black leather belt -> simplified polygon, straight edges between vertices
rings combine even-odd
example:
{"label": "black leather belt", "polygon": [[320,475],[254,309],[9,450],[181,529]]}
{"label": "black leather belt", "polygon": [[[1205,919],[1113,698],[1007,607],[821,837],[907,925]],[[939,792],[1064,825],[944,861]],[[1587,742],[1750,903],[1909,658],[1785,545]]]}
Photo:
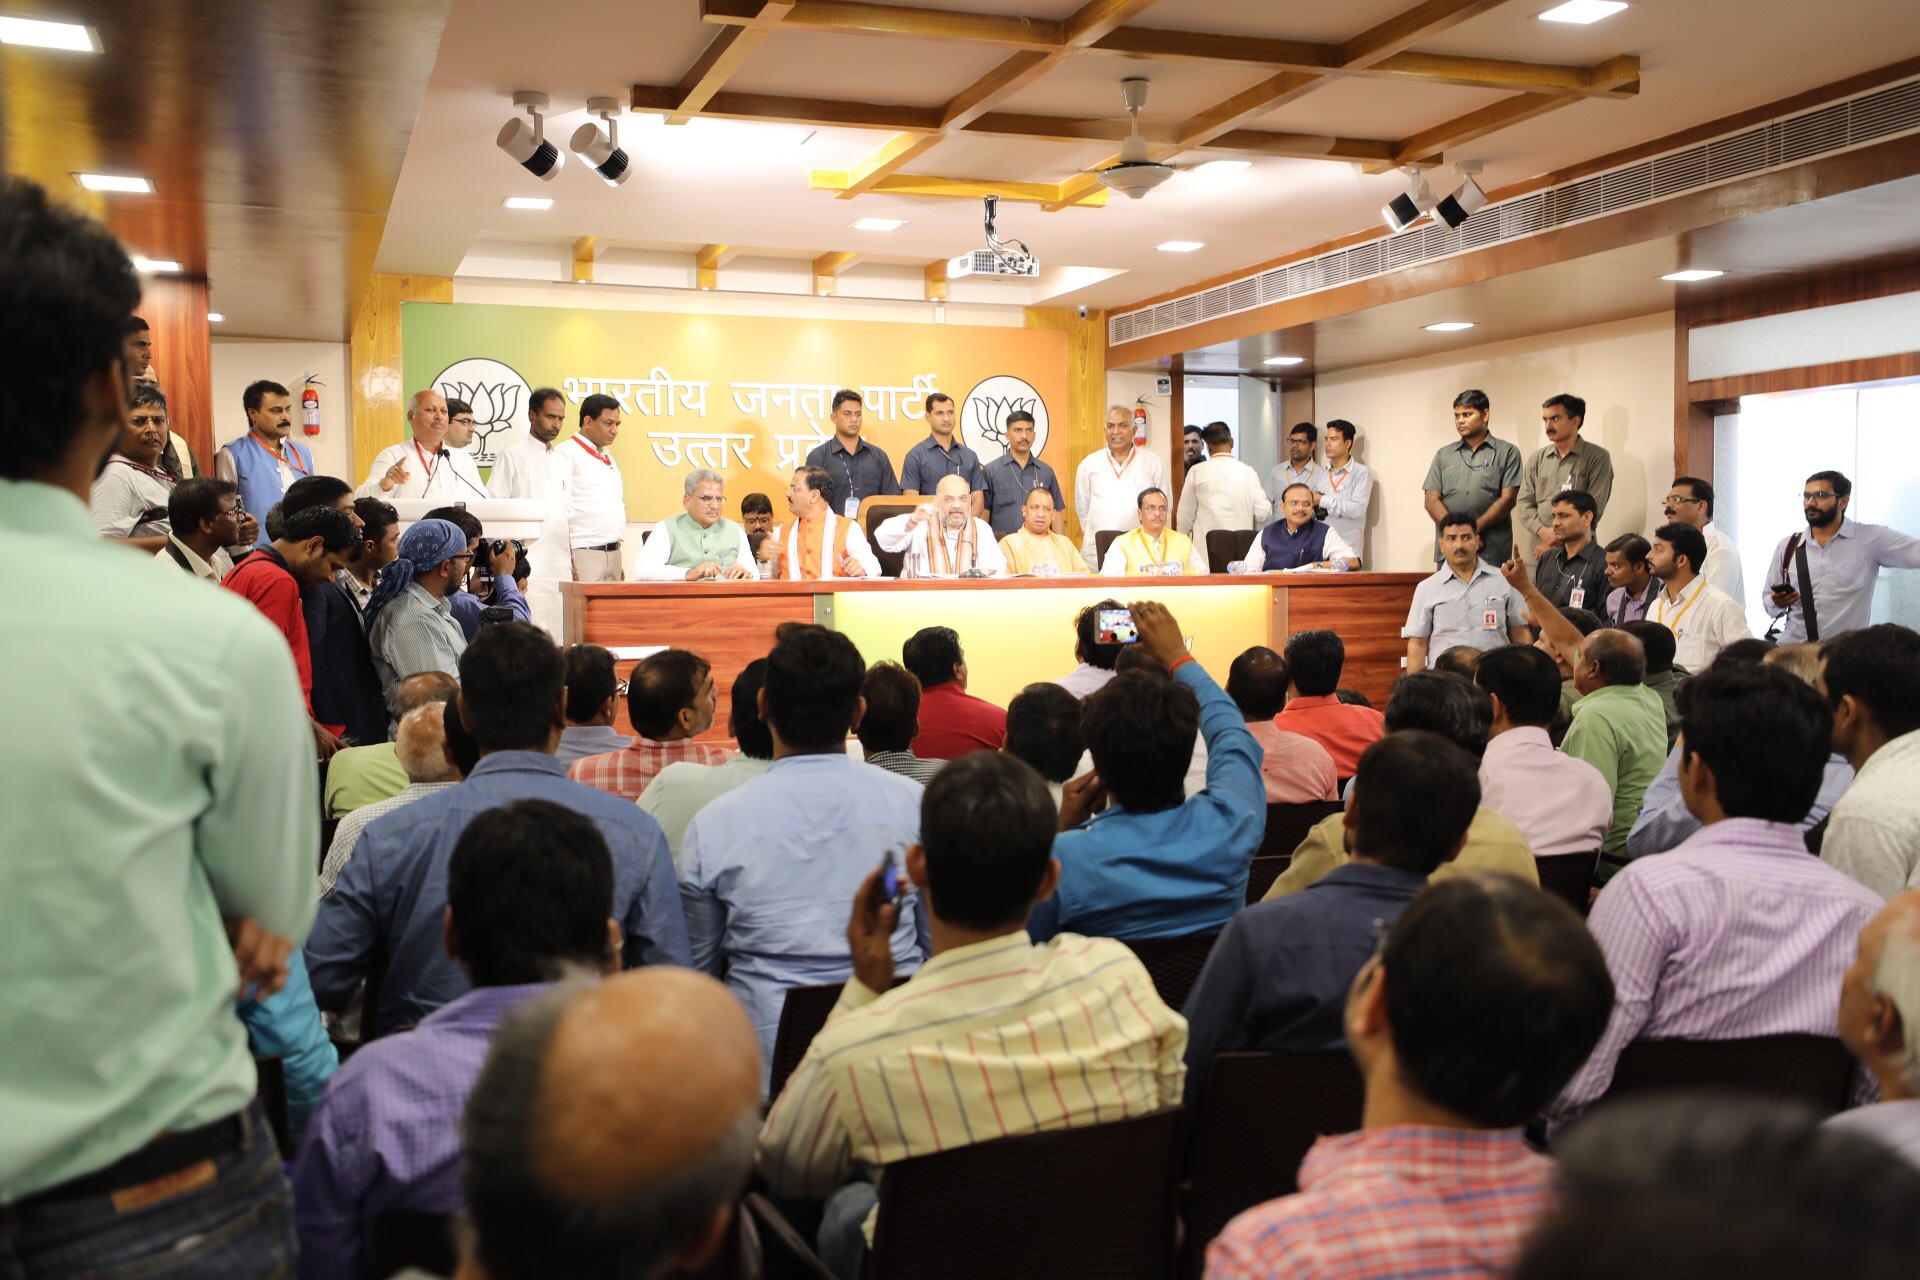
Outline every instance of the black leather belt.
{"label": "black leather belt", "polygon": [[[153,1181],[219,1155],[242,1148],[246,1139],[246,1112],[234,1114],[193,1129],[163,1135],[105,1167],[35,1193],[17,1202],[13,1207],[22,1209],[109,1195]],[[253,1115],[254,1124],[265,1123],[262,1114]],[[257,1102],[250,1104],[250,1110],[259,1107]]]}
{"label": "black leather belt", "polygon": [[607,544],[577,548],[575,550],[585,550],[595,552],[612,552],[617,551],[624,545],[619,541],[615,541]]}

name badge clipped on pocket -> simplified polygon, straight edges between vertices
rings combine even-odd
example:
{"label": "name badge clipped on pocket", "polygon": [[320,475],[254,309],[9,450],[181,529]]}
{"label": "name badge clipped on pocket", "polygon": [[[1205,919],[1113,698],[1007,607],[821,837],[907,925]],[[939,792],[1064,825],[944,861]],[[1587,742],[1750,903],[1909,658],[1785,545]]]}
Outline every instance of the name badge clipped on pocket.
{"label": "name badge clipped on pocket", "polygon": [[1499,629],[1499,610],[1495,607],[1490,605],[1485,611],[1483,617],[1483,628],[1491,631]]}

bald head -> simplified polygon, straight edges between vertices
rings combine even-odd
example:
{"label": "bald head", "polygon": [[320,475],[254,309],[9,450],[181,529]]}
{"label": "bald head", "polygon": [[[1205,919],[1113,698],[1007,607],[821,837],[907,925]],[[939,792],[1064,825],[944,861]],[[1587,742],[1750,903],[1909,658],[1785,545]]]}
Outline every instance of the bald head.
{"label": "bald head", "polygon": [[591,986],[569,985],[521,1006],[503,1023],[469,1101],[465,1124],[466,1189],[478,1260],[491,1280],[537,1280],[582,1275],[653,1275],[687,1262],[719,1239],[750,1166],[759,1125],[760,1065],[756,1035],[741,1005],[719,982],[693,970],[662,966],[633,970]]}
{"label": "bald head", "polygon": [[941,479],[936,486],[935,495],[943,525],[951,529],[964,528],[971,516],[971,489],[967,479],[959,475],[951,475]]}
{"label": "bald head", "polygon": [[446,751],[443,706],[437,702],[414,707],[402,720],[396,734],[395,755],[410,783],[420,784],[460,780],[461,774],[451,763]]}
{"label": "bald head", "polygon": [[453,701],[459,692],[457,680],[449,673],[435,671],[418,673],[396,683],[389,694],[387,704],[390,716],[397,721],[403,719],[412,710],[421,706],[443,704]]}
{"label": "bald head", "polygon": [[410,399],[406,416],[413,435],[424,445],[438,446],[446,432],[449,419],[445,398],[436,390],[427,389],[415,392]]}
{"label": "bald head", "polygon": [[1641,685],[1645,675],[1645,649],[1637,638],[1622,630],[1604,627],[1586,636],[1580,651],[1580,663],[1575,672],[1576,687],[1584,694],[1601,687]]}
{"label": "bald head", "polygon": [[1920,1098],[1920,890],[1895,894],[1860,933],[1857,958],[1843,978],[1839,1012],[1840,1037],[1880,1082],[1883,1101]]}

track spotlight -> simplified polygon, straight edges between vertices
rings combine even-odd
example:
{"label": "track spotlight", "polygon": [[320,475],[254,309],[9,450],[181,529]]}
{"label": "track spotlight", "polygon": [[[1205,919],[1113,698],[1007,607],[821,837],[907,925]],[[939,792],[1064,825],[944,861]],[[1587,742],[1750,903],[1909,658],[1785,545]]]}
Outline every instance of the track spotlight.
{"label": "track spotlight", "polygon": [[515,118],[502,127],[497,136],[497,145],[530,173],[544,181],[551,181],[563,166],[565,157],[553,143],[544,139],[544,113],[551,103],[547,94],[522,90],[513,94],[512,99],[516,107],[523,107],[528,111],[532,122]]}
{"label": "track spotlight", "polygon": [[1406,171],[1412,182],[1411,190],[1396,197],[1381,209],[1383,220],[1391,232],[1397,234],[1405,230],[1434,209],[1436,201],[1424,176],[1417,168],[1408,167]]}
{"label": "track spotlight", "polygon": [[620,186],[630,175],[630,157],[618,146],[616,117],[621,108],[619,99],[612,97],[595,97],[587,100],[588,113],[597,116],[607,125],[606,135],[591,123],[581,125],[572,135],[569,146],[572,151],[593,167],[595,172],[610,186]]}
{"label": "track spotlight", "polygon": [[1436,216],[1452,228],[1459,228],[1469,216],[1487,204],[1488,197],[1475,178],[1482,168],[1481,163],[1476,161],[1458,162],[1455,167],[1463,178],[1462,184],[1455,193],[1439,201],[1434,210]]}

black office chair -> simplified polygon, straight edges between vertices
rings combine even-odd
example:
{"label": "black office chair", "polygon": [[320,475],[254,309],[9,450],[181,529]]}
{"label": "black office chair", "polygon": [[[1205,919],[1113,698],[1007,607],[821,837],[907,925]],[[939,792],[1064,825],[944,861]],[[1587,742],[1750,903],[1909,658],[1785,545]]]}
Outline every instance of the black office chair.
{"label": "black office chair", "polygon": [[1838,1038],[1803,1034],[1782,1034],[1730,1040],[1641,1039],[1631,1042],[1620,1054],[1611,1084],[1598,1105],[1621,1096],[1656,1090],[1715,1089],[1804,1102],[1830,1114],[1844,1109],[1850,1104],[1856,1062]]}
{"label": "black office chair", "polygon": [[1162,1001],[1173,1010],[1182,1009],[1204,966],[1219,933],[1214,932],[1159,939],[1150,939],[1125,942],[1148,972]]}
{"label": "black office chair", "polygon": [[1258,530],[1210,530],[1206,536],[1206,554],[1211,574],[1228,574],[1230,565],[1247,557]]}
{"label": "black office chair", "polygon": [[1340,800],[1291,803],[1269,803],[1262,842],[1256,853],[1257,857],[1291,856],[1315,825],[1330,815],[1342,812],[1345,806]]}
{"label": "black office chair", "polygon": [[1106,555],[1113,541],[1123,535],[1125,531],[1115,530],[1103,530],[1095,532],[1095,557],[1094,572],[1099,573],[1104,562]]}
{"label": "black office chair", "polygon": [[1562,898],[1584,919],[1589,913],[1593,877],[1599,854],[1597,850],[1585,853],[1535,857],[1540,887],[1551,895]]}

